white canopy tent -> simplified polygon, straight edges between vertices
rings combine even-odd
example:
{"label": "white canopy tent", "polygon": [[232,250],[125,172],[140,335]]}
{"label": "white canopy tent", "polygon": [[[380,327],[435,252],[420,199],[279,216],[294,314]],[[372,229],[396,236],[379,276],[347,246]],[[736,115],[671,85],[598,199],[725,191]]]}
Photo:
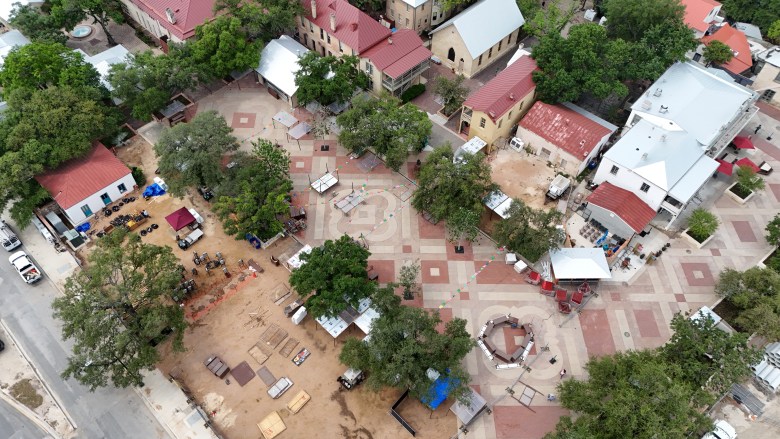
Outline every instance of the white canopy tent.
{"label": "white canopy tent", "polygon": [[459,162],[464,154],[476,154],[482,150],[487,144],[487,142],[477,136],[476,136],[471,139],[458,148],[455,153],[454,160],[455,164]]}
{"label": "white canopy tent", "polygon": [[612,276],[604,252],[601,248],[562,248],[550,252],[550,256],[553,274],[558,279],[610,279]]}
{"label": "white canopy tent", "polygon": [[334,338],[336,338],[347,329],[350,325],[354,323],[367,335],[369,334],[374,320],[379,317],[378,311],[371,307],[371,300],[367,298],[360,301],[357,310],[349,306],[337,316],[333,317],[329,317],[321,316],[315,320]]}
{"label": "white canopy tent", "polygon": [[501,191],[497,190],[490,193],[482,202],[492,211],[499,215],[501,218],[505,219],[509,218],[508,211],[512,203],[513,199]]}
{"label": "white canopy tent", "polygon": [[312,251],[312,247],[310,245],[306,245],[303,247],[291,257],[288,260],[285,265],[288,270],[292,270],[301,267],[305,262],[300,259],[302,254],[310,253]]}

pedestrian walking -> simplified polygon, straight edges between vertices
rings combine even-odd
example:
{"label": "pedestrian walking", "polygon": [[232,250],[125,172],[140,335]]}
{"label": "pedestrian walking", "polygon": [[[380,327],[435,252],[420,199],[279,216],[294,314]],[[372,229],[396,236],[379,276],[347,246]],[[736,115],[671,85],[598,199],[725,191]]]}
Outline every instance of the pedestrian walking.
{"label": "pedestrian walking", "polygon": [[567,372],[566,369],[562,369],[560,372],[560,377],[562,380],[565,376]]}
{"label": "pedestrian walking", "polygon": [[754,134],[756,134],[761,130],[762,126],[760,123],[756,128],[754,132]]}
{"label": "pedestrian walking", "polygon": [[547,396],[547,400],[550,401],[555,401],[556,399],[555,395],[553,394],[548,394]]}

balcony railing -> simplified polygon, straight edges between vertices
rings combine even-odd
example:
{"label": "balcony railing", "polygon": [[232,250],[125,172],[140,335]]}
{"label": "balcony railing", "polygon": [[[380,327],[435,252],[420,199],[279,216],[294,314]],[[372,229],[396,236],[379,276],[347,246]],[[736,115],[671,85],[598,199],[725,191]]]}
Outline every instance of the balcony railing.
{"label": "balcony railing", "polygon": [[707,151],[707,155],[713,158],[719,156],[725,148],[733,139],[747,124],[758,111],[758,109],[752,101],[747,108],[736,117],[713,143]]}
{"label": "balcony railing", "polygon": [[462,112],[462,114],[461,119],[466,122],[470,122],[472,118],[473,110],[470,108],[464,106]]}
{"label": "balcony railing", "polygon": [[425,60],[395,79],[383,74],[383,79],[382,84],[387,90],[393,93],[402,88],[411,81],[429,68],[430,64],[430,60]]}

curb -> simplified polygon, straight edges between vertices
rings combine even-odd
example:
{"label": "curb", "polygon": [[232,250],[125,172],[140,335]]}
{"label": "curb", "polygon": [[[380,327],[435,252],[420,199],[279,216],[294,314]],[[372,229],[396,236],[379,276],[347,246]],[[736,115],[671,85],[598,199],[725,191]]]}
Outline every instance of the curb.
{"label": "curb", "polygon": [[[41,376],[37,368],[33,363],[22,345],[18,342],[13,333],[5,323],[4,320],[0,319],[0,325],[7,335],[19,350],[20,353],[30,366],[41,384],[57,406],[63,413],[68,422],[75,431],[78,430],[77,425],[62,403],[56,395],[51,389],[48,384]],[[42,421],[48,428],[48,424],[43,421]],[[59,437],[58,435],[54,434],[54,437]],[[38,419],[37,415],[34,416]]]}
{"label": "curb", "polygon": [[33,423],[48,434],[50,438],[59,439],[63,439],[52,428],[49,424],[42,420],[30,409],[17,401],[12,397],[4,392],[0,392],[0,399],[6,402],[18,412],[27,418]]}
{"label": "curb", "polygon": [[[141,388],[137,387],[133,387],[133,390],[136,392],[158,422],[168,434],[170,438],[180,439],[178,435],[176,435],[165,420],[160,415],[150,400],[146,396]],[[154,369],[158,373],[160,373],[159,370]]]}

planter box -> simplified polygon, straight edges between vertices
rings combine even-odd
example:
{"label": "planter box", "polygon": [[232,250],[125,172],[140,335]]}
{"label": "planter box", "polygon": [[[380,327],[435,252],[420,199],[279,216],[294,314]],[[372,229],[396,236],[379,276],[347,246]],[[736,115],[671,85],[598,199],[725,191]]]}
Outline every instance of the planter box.
{"label": "planter box", "polygon": [[688,233],[688,229],[685,229],[682,234],[682,237],[695,247],[699,249],[703,248],[706,244],[710,242],[714,236],[714,234],[707,237],[704,241],[700,243],[695,239]]}
{"label": "planter box", "polygon": [[760,262],[756,263],[759,268],[767,268],[766,264],[771,258],[777,254],[778,250],[778,248],[773,248],[770,252],[763,257]]}
{"label": "planter box", "polygon": [[444,108],[444,106],[442,106],[437,112],[437,114],[446,119],[449,121],[451,119],[457,114],[458,114],[460,109],[456,109],[452,114],[448,116],[443,112]]}
{"label": "planter box", "polygon": [[741,198],[737,193],[733,192],[733,188],[738,185],[735,183],[729,187],[726,191],[726,194],[740,204],[744,204],[749,200],[755,195],[755,192],[751,192],[747,197],[743,198]]}

